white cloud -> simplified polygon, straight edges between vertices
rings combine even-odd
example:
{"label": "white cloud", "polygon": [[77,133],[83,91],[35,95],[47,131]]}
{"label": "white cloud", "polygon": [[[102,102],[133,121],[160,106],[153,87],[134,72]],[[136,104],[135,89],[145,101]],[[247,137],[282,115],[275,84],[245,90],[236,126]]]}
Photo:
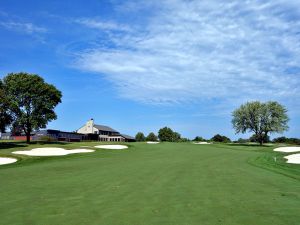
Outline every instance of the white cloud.
{"label": "white cloud", "polygon": [[97,19],[86,18],[83,18],[75,20],[75,22],[86,26],[90,28],[92,28],[102,30],[108,30],[125,31],[131,31],[130,27],[126,25],[119,24],[112,21],[104,21]]}
{"label": "white cloud", "polygon": [[[160,4],[160,9],[149,18],[146,26],[139,26],[139,22],[135,21],[134,25],[120,25],[116,22],[104,23],[90,19],[81,20],[81,23],[89,27],[112,30],[108,40],[111,44],[107,47],[97,47],[85,50],[76,60],[76,66],[83,70],[99,73],[114,83],[121,96],[127,98],[144,103],[176,103],[209,99],[216,99],[241,101],[247,99],[277,100],[288,99],[295,99],[299,97],[300,73],[300,12],[295,5],[296,1],[286,2],[279,0],[261,2],[256,0],[226,2],[219,0],[189,1],[170,0]],[[139,9],[139,3],[131,3],[130,10]],[[122,8],[119,4],[117,8]]]}
{"label": "white cloud", "polygon": [[47,32],[47,29],[43,27],[38,26],[31,23],[26,23],[10,21],[3,21],[5,22],[0,22],[0,26],[1,26],[7,29],[12,30],[19,32],[22,32],[28,34],[43,33]]}

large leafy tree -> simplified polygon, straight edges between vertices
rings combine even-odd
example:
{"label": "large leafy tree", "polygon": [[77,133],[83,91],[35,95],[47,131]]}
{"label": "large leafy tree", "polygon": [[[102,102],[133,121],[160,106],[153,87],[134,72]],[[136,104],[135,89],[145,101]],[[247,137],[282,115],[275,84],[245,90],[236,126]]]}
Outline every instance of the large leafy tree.
{"label": "large leafy tree", "polygon": [[232,123],[236,133],[254,132],[255,136],[261,145],[262,145],[267,138],[268,134],[277,133],[281,133],[288,129],[288,123],[289,119],[287,113],[287,109],[283,106],[277,102],[271,101],[264,103],[257,101],[252,102],[248,102],[242,105],[232,113],[233,118]]}
{"label": "large leafy tree", "polygon": [[8,100],[4,92],[3,82],[0,79],[0,132],[5,132],[6,127],[11,124],[12,120],[12,118],[10,114],[9,113],[8,104]]}
{"label": "large leafy tree", "polygon": [[161,141],[165,141],[172,142],[173,140],[173,133],[174,133],[172,129],[168,127],[163,127],[165,128],[161,128],[158,132],[158,136],[160,140]]}
{"label": "large leafy tree", "polygon": [[54,109],[61,101],[62,93],[54,86],[45,82],[43,78],[35,74],[22,73],[11,73],[3,78],[3,90],[8,102],[8,107],[9,113],[12,119],[13,127],[19,127],[23,130],[26,135],[26,139],[28,144],[30,141],[30,135],[32,131],[37,130],[41,128],[45,128],[48,122],[56,119],[57,117],[56,112],[55,114]]}
{"label": "large leafy tree", "polygon": [[167,127],[163,127],[165,128],[161,128],[158,133],[158,137],[161,141],[174,142],[180,141],[181,137],[181,136],[178,132],[174,132],[171,128]]}

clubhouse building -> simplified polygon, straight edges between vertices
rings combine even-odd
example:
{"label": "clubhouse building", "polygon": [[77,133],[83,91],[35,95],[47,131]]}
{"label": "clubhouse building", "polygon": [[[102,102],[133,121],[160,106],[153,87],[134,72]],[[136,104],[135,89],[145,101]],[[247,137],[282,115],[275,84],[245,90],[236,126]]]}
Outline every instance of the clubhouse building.
{"label": "clubhouse building", "polygon": [[92,119],[91,119],[83,126],[77,130],[77,133],[82,134],[84,134],[87,139],[98,140],[98,141],[117,142],[131,142],[135,141],[135,138],[128,135],[122,134],[110,127],[109,126],[99,125],[94,124],[94,120]]}
{"label": "clubhouse building", "polygon": [[[122,134],[108,126],[94,124],[94,119],[90,119],[85,125],[80,128],[75,132],[69,132],[49,129],[36,131],[32,132],[30,139],[34,141],[45,140],[50,139],[48,140],[59,141],[74,142],[78,142],[86,140],[100,141],[115,142],[134,142],[135,138],[128,135]],[[0,133],[0,140],[14,140],[25,141],[26,137],[25,133],[16,134],[8,133]]]}

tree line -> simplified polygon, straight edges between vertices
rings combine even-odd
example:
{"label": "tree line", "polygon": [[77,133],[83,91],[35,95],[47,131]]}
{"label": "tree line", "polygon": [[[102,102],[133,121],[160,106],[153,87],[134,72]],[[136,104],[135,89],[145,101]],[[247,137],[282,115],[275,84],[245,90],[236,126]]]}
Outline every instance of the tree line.
{"label": "tree line", "polygon": [[[270,134],[278,133],[282,133],[288,129],[288,123],[289,119],[287,113],[287,109],[282,105],[277,102],[273,101],[269,101],[264,103],[257,101],[253,101],[242,105],[232,113],[232,125],[236,132],[236,134],[241,133],[246,133],[253,132],[254,134],[248,139],[240,139],[234,142],[257,142],[261,145],[264,143],[270,142]],[[184,141],[190,141],[186,138],[182,138],[180,134],[167,127],[159,129],[157,138],[154,133],[150,133],[146,138],[142,132],[139,132],[136,136],[136,141],[156,141],[159,139],[161,141],[175,142]],[[217,134],[210,139],[206,140],[198,135],[193,141],[197,141],[199,142],[203,141],[224,142],[224,143],[231,142],[230,138],[219,134]],[[272,141],[298,143],[298,139],[288,139],[284,137],[279,138]]]}
{"label": "tree line", "polygon": [[188,141],[188,139],[186,138],[181,137],[181,135],[177,132],[173,131],[172,129],[168,127],[163,127],[165,128],[161,128],[158,132],[158,134],[157,136],[152,132],[151,131],[147,137],[146,137],[143,132],[138,132],[135,137],[136,141],[140,142],[147,141],[156,141],[161,140],[159,141],[176,142],[181,142]]}
{"label": "tree line", "polygon": [[180,137],[182,136],[178,132],[174,132],[171,128],[167,127],[165,127],[160,129],[157,136],[152,132],[147,136],[145,136],[143,132],[138,132],[135,137],[135,138],[137,142],[152,141],[172,142],[186,142],[190,141],[201,142],[220,142],[227,143],[231,142],[230,138],[227,137],[219,134],[214,135],[211,139],[205,139],[199,136],[197,136],[192,140],[191,140],[187,138]]}
{"label": "tree line", "polygon": [[[232,140],[228,137],[223,135],[217,134],[212,137],[213,138],[207,139],[206,139],[200,136],[196,136],[195,138],[191,140],[187,138],[176,139],[172,139],[168,141],[171,142],[185,142],[189,141],[200,142],[210,142],[229,143],[238,143],[243,144],[251,142],[254,143],[259,143],[259,138],[254,134],[248,138],[240,138],[236,140]],[[284,136],[278,137],[271,140],[270,136],[265,136],[263,142],[264,143],[278,143],[293,144],[300,145],[300,139],[298,138],[288,138]],[[147,136],[145,136],[143,132],[138,132],[135,137],[137,142],[152,141],[159,141],[160,139],[152,132]]]}

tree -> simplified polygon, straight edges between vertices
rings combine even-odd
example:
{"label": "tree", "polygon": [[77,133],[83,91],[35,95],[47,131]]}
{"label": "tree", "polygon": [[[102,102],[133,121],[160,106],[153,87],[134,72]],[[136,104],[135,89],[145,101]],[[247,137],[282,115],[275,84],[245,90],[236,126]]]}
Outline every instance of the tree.
{"label": "tree", "polygon": [[[261,137],[259,137],[254,134],[249,138],[250,143],[251,142],[259,142],[260,138]],[[267,134],[267,136],[264,136],[263,139],[263,143],[269,143],[270,142],[270,138]]]}
{"label": "tree", "polygon": [[235,142],[243,144],[249,142],[249,139],[240,138]]}
{"label": "tree", "polygon": [[225,142],[223,143],[231,142],[231,141],[228,137],[220,135],[221,134],[218,134],[214,136],[211,138],[212,141],[217,142]]}
{"label": "tree", "polygon": [[273,139],[273,142],[276,143],[287,143],[289,139],[287,137],[283,136],[282,137],[278,137]]}
{"label": "tree", "polygon": [[142,132],[138,132],[135,137],[135,138],[137,142],[141,142],[145,141],[146,138],[145,137],[143,133]]}
{"label": "tree", "polygon": [[232,113],[233,118],[232,123],[236,133],[240,133],[253,132],[258,140],[261,146],[268,135],[268,134],[275,133],[281,133],[287,130],[288,126],[287,124],[289,120],[286,108],[277,102],[271,101],[264,103],[257,101],[252,102],[248,102],[242,105]]}
{"label": "tree", "polygon": [[300,139],[296,138],[288,138],[283,136],[283,137],[274,138],[273,141],[275,143],[284,143],[293,144],[300,145]]}
{"label": "tree", "polygon": [[181,140],[181,136],[178,132],[174,132],[171,128],[165,127],[163,128],[161,128],[158,133],[158,136],[161,141],[176,142],[180,141]]}
{"label": "tree", "polygon": [[288,141],[289,144],[293,144],[300,145],[300,139],[296,138],[289,138]]}
{"label": "tree", "polygon": [[147,141],[157,141],[158,139],[156,135],[152,132],[150,133],[149,134],[146,138]]}
{"label": "tree", "polygon": [[21,126],[17,126],[15,122],[11,127],[11,135],[14,136],[21,136],[23,131],[22,127]]}
{"label": "tree", "polygon": [[177,132],[173,132],[172,138],[172,142],[179,142],[181,139],[181,135]]}
{"label": "tree", "polygon": [[4,92],[3,82],[0,79],[0,132],[5,132],[7,126],[11,124],[12,120],[12,118],[10,114],[9,115],[8,105],[8,101],[7,97]]}
{"label": "tree", "polygon": [[171,128],[165,127],[163,128],[161,128],[158,133],[158,138],[159,136],[160,141],[167,141],[172,142],[173,138],[173,132]]}
{"label": "tree", "polygon": [[193,141],[202,142],[206,141],[203,137],[197,136],[196,136]]}
{"label": "tree", "polygon": [[41,128],[45,128],[48,122],[56,119],[57,117],[53,109],[61,102],[62,93],[52,85],[45,82],[43,78],[35,74],[22,73],[11,73],[3,78],[3,87],[4,93],[7,98],[8,104],[8,108],[12,121],[13,127],[21,127],[26,135],[26,139],[28,144],[30,141],[30,136],[32,131]]}
{"label": "tree", "polygon": [[180,142],[188,142],[191,141],[187,138],[181,138],[177,141]]}

